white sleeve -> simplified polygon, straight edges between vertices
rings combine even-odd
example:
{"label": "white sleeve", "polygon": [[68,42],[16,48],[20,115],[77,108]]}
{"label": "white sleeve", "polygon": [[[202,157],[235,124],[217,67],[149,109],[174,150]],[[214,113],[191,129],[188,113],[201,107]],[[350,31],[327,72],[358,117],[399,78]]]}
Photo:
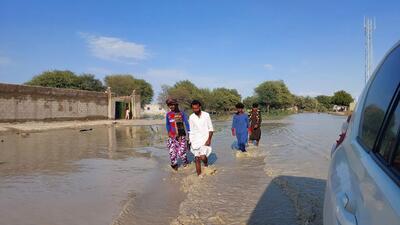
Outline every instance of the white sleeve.
{"label": "white sleeve", "polygon": [[194,125],[192,117],[190,115],[189,120],[189,124],[190,128],[189,135],[189,139],[191,140],[193,135]]}
{"label": "white sleeve", "polygon": [[213,132],[214,131],[211,119],[208,113],[207,124],[209,132],[212,131]]}

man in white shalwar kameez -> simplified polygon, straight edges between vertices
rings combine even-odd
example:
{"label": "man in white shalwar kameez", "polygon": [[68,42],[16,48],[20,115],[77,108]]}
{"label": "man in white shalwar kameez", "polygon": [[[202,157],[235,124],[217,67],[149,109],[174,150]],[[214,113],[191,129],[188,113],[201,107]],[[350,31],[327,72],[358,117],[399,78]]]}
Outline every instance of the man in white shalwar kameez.
{"label": "man in white shalwar kameez", "polygon": [[210,154],[212,150],[211,145],[211,141],[213,134],[213,128],[210,116],[207,112],[201,110],[201,104],[198,100],[193,100],[191,105],[193,112],[189,118],[189,124],[190,128],[189,137],[191,144],[191,152],[195,155],[196,171],[199,176],[201,173],[201,160],[206,168],[208,165],[208,158],[207,158]]}

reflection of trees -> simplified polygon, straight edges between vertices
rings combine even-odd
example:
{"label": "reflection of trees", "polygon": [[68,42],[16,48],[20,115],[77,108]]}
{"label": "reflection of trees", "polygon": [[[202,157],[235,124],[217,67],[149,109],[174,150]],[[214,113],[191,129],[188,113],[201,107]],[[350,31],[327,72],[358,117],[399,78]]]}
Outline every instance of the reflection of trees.
{"label": "reflection of trees", "polygon": [[395,112],[392,116],[388,125],[385,129],[385,132],[383,138],[382,143],[380,147],[379,152],[383,157],[386,161],[389,161],[390,150],[393,149],[393,148],[396,143],[397,130],[399,126],[399,124],[397,120],[396,121],[396,116],[397,118],[399,117],[398,113],[400,113],[400,111],[398,107]]}
{"label": "reflection of trees", "polygon": [[384,118],[384,111],[374,104],[367,106],[364,111],[364,115],[362,123],[361,133],[361,137],[365,145],[370,149],[372,149],[379,130]]}
{"label": "reflection of trees", "polygon": [[[369,105],[364,112],[364,116],[362,128],[362,138],[365,144],[371,149],[372,149],[381,125],[384,119],[384,111],[376,105]],[[379,149],[379,154],[387,161],[389,161],[389,155],[390,151],[396,143],[397,131],[399,127],[399,122],[396,118],[400,118],[400,109],[398,106],[395,112],[390,119],[389,124],[385,128],[383,136],[382,142]]]}
{"label": "reflection of trees", "polygon": [[396,168],[400,173],[400,143],[397,147],[396,153],[394,157],[393,162],[392,164],[394,168]]}
{"label": "reflection of trees", "polygon": [[11,134],[6,136],[6,142],[3,143],[0,153],[0,160],[6,162],[0,168],[0,176],[5,175],[20,175],[38,172],[54,173],[65,172],[71,172],[79,168],[78,164],[72,163],[80,160],[90,158],[108,158],[104,153],[107,148],[107,129],[96,129],[86,132],[81,132],[71,129],[53,131],[37,133],[31,133],[28,137],[23,137],[19,135]]}
{"label": "reflection of trees", "polygon": [[158,127],[148,126],[125,126],[116,129],[116,136],[118,147],[124,147],[128,148],[135,147],[148,146],[153,145],[160,142],[160,141],[164,140],[163,135],[162,129]]}
{"label": "reflection of trees", "polygon": [[5,135],[1,138],[5,140],[0,147],[0,177],[4,175],[16,175],[28,174],[38,172],[54,173],[65,172],[72,172],[79,169],[79,163],[73,163],[85,159],[122,159],[134,156],[145,157],[150,157],[146,154],[142,155],[132,151],[133,148],[147,146],[162,143],[167,139],[164,126],[155,127],[146,126],[126,127],[121,127],[109,126],[107,127],[97,127],[90,131],[86,132],[80,132],[74,129],[68,129],[37,133],[31,133],[25,136],[13,134]]}

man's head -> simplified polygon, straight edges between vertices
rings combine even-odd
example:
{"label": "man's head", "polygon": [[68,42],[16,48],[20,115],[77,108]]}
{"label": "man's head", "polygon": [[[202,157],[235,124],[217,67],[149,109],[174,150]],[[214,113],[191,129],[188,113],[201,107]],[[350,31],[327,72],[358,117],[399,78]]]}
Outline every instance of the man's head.
{"label": "man's head", "polygon": [[242,113],[244,109],[244,104],[240,102],[235,105],[236,108],[238,113]]}
{"label": "man's head", "polygon": [[167,106],[168,106],[171,111],[175,111],[177,107],[178,104],[176,99],[170,98],[169,97],[166,101]]}
{"label": "man's head", "polygon": [[192,110],[196,115],[200,115],[201,113],[201,102],[197,100],[193,100],[191,103]]}
{"label": "man's head", "polygon": [[259,107],[258,103],[253,103],[252,106],[253,109],[258,109],[258,105]]}

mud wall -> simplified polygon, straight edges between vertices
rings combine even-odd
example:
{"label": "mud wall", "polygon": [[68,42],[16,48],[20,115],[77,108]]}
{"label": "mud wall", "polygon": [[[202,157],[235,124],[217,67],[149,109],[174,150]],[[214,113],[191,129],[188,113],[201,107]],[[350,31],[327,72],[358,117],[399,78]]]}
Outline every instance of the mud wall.
{"label": "mud wall", "polygon": [[0,122],[13,122],[22,121],[45,120],[65,120],[88,119],[108,119],[108,105],[109,101],[107,93],[67,89],[51,88],[31,86],[7,84],[0,84]]}

